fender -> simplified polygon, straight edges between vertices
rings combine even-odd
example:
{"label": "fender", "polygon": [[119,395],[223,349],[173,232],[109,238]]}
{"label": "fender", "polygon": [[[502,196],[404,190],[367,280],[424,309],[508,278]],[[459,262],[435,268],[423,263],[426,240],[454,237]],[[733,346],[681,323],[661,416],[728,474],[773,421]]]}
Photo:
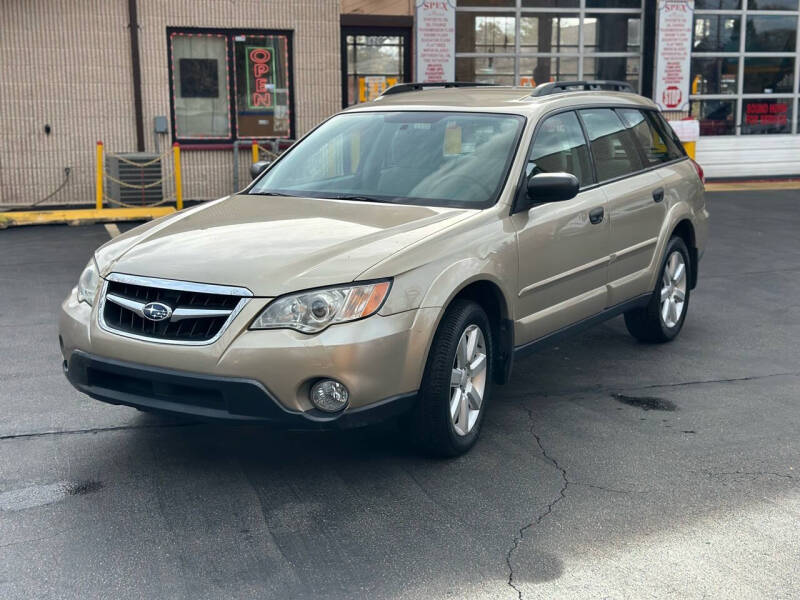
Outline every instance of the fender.
{"label": "fender", "polygon": [[658,278],[660,274],[661,261],[663,260],[666,246],[673,232],[678,224],[684,220],[688,220],[695,228],[695,219],[694,214],[690,206],[684,202],[679,202],[670,207],[664,220],[658,237],[658,241],[654,252],[652,261],[648,268],[651,274],[648,289],[654,289]]}

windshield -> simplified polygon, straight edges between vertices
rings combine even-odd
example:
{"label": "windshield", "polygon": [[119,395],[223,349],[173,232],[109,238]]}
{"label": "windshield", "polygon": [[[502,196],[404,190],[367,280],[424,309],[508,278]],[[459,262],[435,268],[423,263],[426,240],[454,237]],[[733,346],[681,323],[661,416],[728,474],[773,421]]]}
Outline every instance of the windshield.
{"label": "windshield", "polygon": [[251,188],[249,194],[279,194],[325,198],[340,198],[367,201],[482,208],[494,203],[502,189],[524,121],[521,116],[494,114],[410,111],[406,112],[366,112],[337,115],[323,124],[290,151]]}

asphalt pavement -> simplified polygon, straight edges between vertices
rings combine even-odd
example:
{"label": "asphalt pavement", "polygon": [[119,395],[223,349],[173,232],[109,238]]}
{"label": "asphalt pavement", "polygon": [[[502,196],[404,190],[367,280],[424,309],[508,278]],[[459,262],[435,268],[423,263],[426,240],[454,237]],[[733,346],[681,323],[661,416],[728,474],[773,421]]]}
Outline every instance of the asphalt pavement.
{"label": "asphalt pavement", "polygon": [[454,460],[430,460],[416,455],[393,427],[331,433],[287,433],[256,427],[221,426],[158,417],[100,403],[75,392],[63,377],[57,339],[57,310],[95,247],[109,238],[104,226],[16,228],[0,232],[0,598],[233,598],[318,599],[715,598],[798,598],[800,586],[800,191],[709,193],[712,233],[684,329],[675,343],[653,346],[634,342],[619,318],[517,363],[511,383],[496,390],[479,443],[468,455]]}

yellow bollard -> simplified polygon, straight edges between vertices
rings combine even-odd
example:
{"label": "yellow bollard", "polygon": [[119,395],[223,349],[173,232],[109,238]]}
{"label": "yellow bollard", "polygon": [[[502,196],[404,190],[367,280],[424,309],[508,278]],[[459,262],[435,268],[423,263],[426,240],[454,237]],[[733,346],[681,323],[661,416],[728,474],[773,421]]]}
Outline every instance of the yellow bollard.
{"label": "yellow bollard", "polygon": [[104,155],[103,148],[103,141],[97,141],[96,148],[96,209],[100,211],[103,207],[103,179],[104,181],[103,172],[103,159]]}
{"label": "yellow bollard", "polygon": [[696,158],[696,142],[682,142],[685,149],[689,157],[693,160]]}
{"label": "yellow bollard", "polygon": [[174,173],[176,192],[176,210],[182,210],[183,206],[182,183],[182,179],[180,157],[180,146],[178,142],[174,142],[173,147]]}
{"label": "yellow bollard", "polygon": [[253,139],[251,147],[252,159],[252,163],[254,164],[259,161],[259,151],[257,142]]}

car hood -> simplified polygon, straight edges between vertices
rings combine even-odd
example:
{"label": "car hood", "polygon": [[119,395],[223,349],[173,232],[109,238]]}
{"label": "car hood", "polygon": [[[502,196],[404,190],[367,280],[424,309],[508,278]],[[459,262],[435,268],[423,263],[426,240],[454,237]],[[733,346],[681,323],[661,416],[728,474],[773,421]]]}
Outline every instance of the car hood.
{"label": "car hood", "polygon": [[370,267],[404,248],[473,214],[474,210],[306,198],[237,195],[185,211],[120,236],[99,250],[96,255],[103,276],[111,272],[153,277],[248,287],[256,296],[270,297],[297,290],[352,281]]}

